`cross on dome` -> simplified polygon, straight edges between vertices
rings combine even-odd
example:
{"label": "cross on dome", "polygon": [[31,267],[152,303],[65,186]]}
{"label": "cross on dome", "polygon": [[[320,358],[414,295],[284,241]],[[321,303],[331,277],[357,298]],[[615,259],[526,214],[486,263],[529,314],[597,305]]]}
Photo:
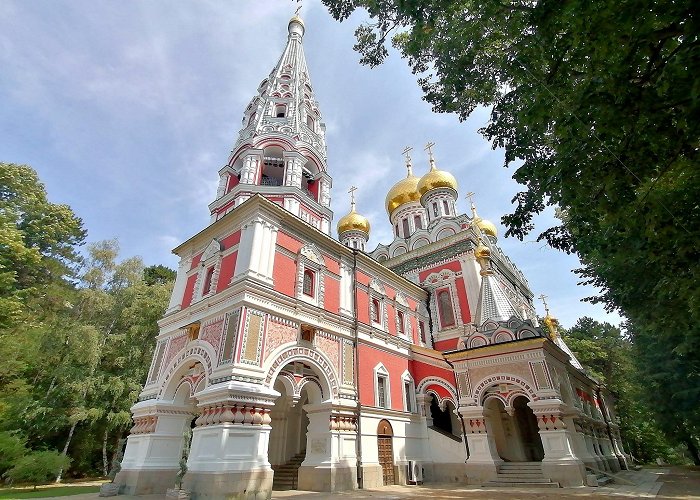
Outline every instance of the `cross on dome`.
{"label": "cross on dome", "polygon": [[550,314],[549,308],[547,303],[546,300],[548,297],[543,294],[541,294],[538,298],[543,302],[547,316],[551,315]]}
{"label": "cross on dome", "polygon": [[406,163],[406,167],[408,171],[408,176],[412,176],[412,162],[410,154],[410,152],[413,148],[409,146],[405,146],[407,147],[401,153],[405,155]]}
{"label": "cross on dome", "polygon": [[435,146],[435,143],[429,141],[426,145],[424,149],[424,150],[428,151],[431,170],[436,168],[435,167],[435,162],[432,150],[432,147]]}
{"label": "cross on dome", "polygon": [[354,186],[351,186],[351,187],[348,192],[351,196],[351,211],[355,211],[355,197],[354,192],[358,189]]}

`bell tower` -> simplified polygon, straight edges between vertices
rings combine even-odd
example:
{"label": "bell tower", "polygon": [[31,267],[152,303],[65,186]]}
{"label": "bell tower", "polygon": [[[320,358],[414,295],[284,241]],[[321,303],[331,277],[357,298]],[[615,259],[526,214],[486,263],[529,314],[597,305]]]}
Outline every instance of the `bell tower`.
{"label": "bell tower", "polygon": [[328,235],[333,214],[330,208],[330,192],[332,181],[327,172],[327,155],[325,139],[325,128],[309,75],[302,43],[305,27],[302,19],[296,14],[289,22],[287,44],[279,60],[271,72],[258,86],[257,94],[250,102],[243,114],[242,126],[227,162],[219,171],[220,180],[215,201],[209,205],[212,222],[219,219],[255,194],[259,194],[282,206],[287,210]]}

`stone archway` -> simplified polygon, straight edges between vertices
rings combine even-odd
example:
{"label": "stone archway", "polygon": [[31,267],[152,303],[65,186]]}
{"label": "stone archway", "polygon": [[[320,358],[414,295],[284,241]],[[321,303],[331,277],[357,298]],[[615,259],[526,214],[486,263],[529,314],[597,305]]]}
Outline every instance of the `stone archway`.
{"label": "stone archway", "polygon": [[494,395],[489,395],[484,402],[484,407],[488,415],[487,423],[488,431],[493,437],[498,455],[501,459],[507,462],[529,462],[542,461],[544,454],[543,448],[534,414],[528,405],[528,399],[524,396],[520,395],[514,398],[511,406],[507,406],[501,398]]}

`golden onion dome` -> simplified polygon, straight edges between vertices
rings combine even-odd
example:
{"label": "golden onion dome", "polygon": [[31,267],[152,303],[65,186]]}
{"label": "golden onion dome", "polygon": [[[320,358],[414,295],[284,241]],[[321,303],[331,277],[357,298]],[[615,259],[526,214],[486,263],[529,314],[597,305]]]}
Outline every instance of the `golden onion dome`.
{"label": "golden onion dome", "polygon": [[483,244],[481,240],[479,240],[479,245],[475,248],[474,253],[476,259],[478,260],[489,259],[491,255],[491,253],[490,249]]}
{"label": "golden onion dome", "polygon": [[457,192],[458,185],[456,180],[453,175],[446,171],[440,170],[435,167],[434,162],[431,162],[431,169],[420,180],[417,187],[420,196],[422,196],[429,191],[439,188],[449,188]]}
{"label": "golden onion dome", "polygon": [[475,221],[476,224],[481,231],[483,233],[494,238],[497,238],[497,229],[495,225],[491,221],[479,218],[478,217]]}
{"label": "golden onion dome", "polygon": [[391,215],[396,209],[405,204],[411,202],[420,202],[420,195],[417,189],[419,178],[415,176],[409,171],[409,175],[395,184],[388,192],[385,200],[387,212]]}
{"label": "golden onion dome", "polygon": [[339,235],[347,231],[357,230],[363,232],[369,236],[370,230],[370,224],[367,218],[357,213],[353,207],[349,213],[341,218],[337,224],[337,230]]}

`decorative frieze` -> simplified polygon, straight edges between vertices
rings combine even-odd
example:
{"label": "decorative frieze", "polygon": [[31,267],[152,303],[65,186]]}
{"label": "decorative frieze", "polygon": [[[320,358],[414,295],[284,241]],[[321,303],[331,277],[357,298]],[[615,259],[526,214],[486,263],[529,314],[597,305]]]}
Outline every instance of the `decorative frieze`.
{"label": "decorative frieze", "polygon": [[353,432],[357,431],[357,418],[352,416],[336,415],[330,415],[329,430],[334,431],[344,431]]}
{"label": "decorative frieze", "polygon": [[158,416],[152,415],[151,416],[135,417],[133,418],[134,422],[134,426],[130,429],[130,434],[143,434],[152,433],[155,431],[158,419]]}
{"label": "decorative frieze", "polygon": [[262,346],[263,331],[265,320],[265,313],[252,309],[248,309],[246,315],[246,320],[243,338],[243,344],[241,350],[241,362],[246,364],[259,365],[261,356]]}

